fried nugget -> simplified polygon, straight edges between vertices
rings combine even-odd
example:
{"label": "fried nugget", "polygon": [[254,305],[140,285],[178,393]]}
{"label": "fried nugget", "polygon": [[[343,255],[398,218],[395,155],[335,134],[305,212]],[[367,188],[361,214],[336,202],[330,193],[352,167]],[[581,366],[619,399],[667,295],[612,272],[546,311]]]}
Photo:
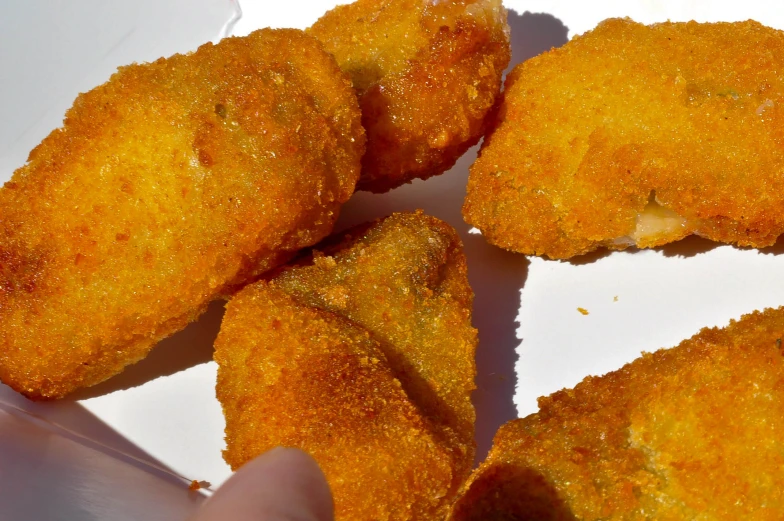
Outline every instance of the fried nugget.
{"label": "fried nugget", "polygon": [[352,194],[359,172],[364,140],[357,101],[349,81],[315,39],[295,30],[262,30],[244,38],[231,38],[203,46],[195,53],[122,68],[106,83],[78,97],[61,127],[46,138],[0,192],[0,380],[32,398],[54,398],[102,381],[144,357],[154,344],[198,317],[212,299],[256,273],[278,265],[300,248],[314,244],[330,232],[340,205]]}
{"label": "fried nugget", "polygon": [[359,189],[381,193],[417,178],[423,179],[440,174],[452,167],[458,158],[485,133],[501,84],[501,76],[510,59],[509,30],[506,20],[506,11],[499,0],[359,0],[351,4],[337,7],[323,16],[307,31],[324,43],[327,50],[335,56],[342,69],[350,75],[359,96],[363,124],[368,133],[368,151],[363,160]]}
{"label": "fried nugget", "polygon": [[259,454],[278,445],[298,447],[312,454],[325,472],[335,498],[336,520],[386,520],[443,519],[458,489],[470,472],[474,455],[474,411],[469,398],[474,387],[476,332],[469,323],[473,295],[467,281],[465,260],[456,231],[438,219],[419,214],[397,214],[333,239],[311,257],[284,269],[274,277],[246,287],[230,301],[216,344],[215,359],[219,365],[217,390],[226,418],[226,461],[235,469]]}
{"label": "fried nugget", "polygon": [[490,456],[470,478],[453,510],[450,520],[509,519],[586,520],[657,519],[766,520],[779,519],[784,508],[784,493],[779,485],[784,478],[784,454],[779,443],[784,427],[784,350],[784,308],[749,314],[725,328],[706,329],[672,349],[647,354],[615,372],[596,378],[589,377],[573,389],[560,391],[539,401],[540,412],[504,425],[497,433]]}
{"label": "fried nugget", "polygon": [[647,26],[616,18],[558,48],[517,66],[508,77],[498,126],[488,138],[471,172],[463,213],[466,221],[480,229],[489,242],[514,251],[563,259],[604,247],[615,249],[658,246],[694,234],[716,241],[756,247],[771,246],[784,230],[784,86],[780,72],[784,67],[784,33],[753,22],[708,24],[666,23]]}

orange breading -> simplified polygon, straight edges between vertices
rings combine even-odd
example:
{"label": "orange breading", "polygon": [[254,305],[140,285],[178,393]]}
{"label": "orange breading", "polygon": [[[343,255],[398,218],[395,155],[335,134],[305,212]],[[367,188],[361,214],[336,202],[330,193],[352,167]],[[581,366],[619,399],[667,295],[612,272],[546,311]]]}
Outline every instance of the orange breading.
{"label": "orange breading", "polygon": [[323,42],[327,50],[334,54],[341,68],[350,75],[359,96],[363,124],[368,133],[368,152],[364,157],[358,189],[383,192],[417,178],[427,178],[447,171],[462,154],[484,134],[491,119],[490,114],[500,90],[501,76],[510,59],[509,30],[506,21],[506,11],[499,0],[359,0],[351,4],[337,7],[322,17],[307,31]]}
{"label": "orange breading", "polygon": [[239,292],[229,304],[216,344],[215,359],[219,365],[217,394],[226,415],[227,462],[235,469],[255,456],[278,445],[298,447],[312,454],[322,467],[334,493],[337,520],[421,520],[443,518],[458,489],[469,474],[474,455],[474,411],[469,398],[474,387],[476,332],[469,323],[472,295],[459,239],[452,228],[437,219],[417,213],[393,215],[379,222],[357,228],[333,240],[319,253]]}
{"label": "orange breading", "polygon": [[284,291],[264,281],[242,290],[229,305],[216,348],[216,359],[220,365],[217,392],[226,416],[227,449],[223,455],[234,469],[275,446],[299,447],[312,455],[325,473],[334,493],[337,520],[394,519],[432,519],[437,511],[444,515],[445,500],[450,492],[454,495],[459,454],[454,453],[406,394],[387,362],[380,345],[367,330],[331,313],[300,304]]}
{"label": "orange breading", "polygon": [[784,453],[779,444],[784,427],[784,350],[784,308],[749,314],[725,328],[706,329],[672,349],[647,354],[619,370],[600,377],[589,377],[573,389],[560,391],[539,401],[541,412],[507,424],[498,431],[489,457],[467,482],[450,518],[454,521],[496,519],[604,520],[651,519],[778,520],[784,510],[784,492],[779,485],[784,478]]}
{"label": "orange breading", "polygon": [[349,81],[315,39],[295,30],[265,31],[200,47],[195,53],[122,68],[106,83],[78,97],[63,124],[30,153],[29,160],[0,191],[0,380],[31,398],[55,398],[106,379],[144,357],[156,342],[187,325],[225,290],[287,259],[298,249],[313,244],[330,232],[341,203],[350,197],[358,177],[364,140],[358,105]]}
{"label": "orange breading", "polygon": [[384,347],[384,352],[398,377],[426,414],[454,431],[473,456],[475,412],[469,395],[474,388],[476,332],[471,326],[472,291],[467,280],[467,269],[461,241],[453,228],[443,221],[418,212],[394,214],[376,223],[354,229],[334,238],[315,255],[312,265],[285,270],[274,278],[273,283],[305,304],[339,314],[369,330]]}
{"label": "orange breading", "polygon": [[694,233],[712,240],[762,248],[771,245],[784,230],[784,85],[780,72],[784,67],[784,33],[753,22],[705,24],[667,23],[645,26],[628,20],[612,19],[563,46],[517,66],[508,78],[498,126],[487,140],[471,172],[463,211],[466,221],[480,229],[490,243],[519,252],[566,259],[599,248],[654,247]]}

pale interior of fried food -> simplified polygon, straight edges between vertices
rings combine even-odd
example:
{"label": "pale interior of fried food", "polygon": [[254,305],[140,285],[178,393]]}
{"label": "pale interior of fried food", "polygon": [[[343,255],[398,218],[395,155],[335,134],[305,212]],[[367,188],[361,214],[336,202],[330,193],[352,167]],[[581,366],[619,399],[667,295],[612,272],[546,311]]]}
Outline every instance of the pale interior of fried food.
{"label": "pale interior of fried food", "polygon": [[656,246],[679,240],[692,233],[688,220],[672,210],[661,205],[656,199],[655,192],[651,192],[648,202],[643,210],[637,215],[635,229],[630,235],[617,238],[612,241],[612,246],[634,246],[645,248]]}

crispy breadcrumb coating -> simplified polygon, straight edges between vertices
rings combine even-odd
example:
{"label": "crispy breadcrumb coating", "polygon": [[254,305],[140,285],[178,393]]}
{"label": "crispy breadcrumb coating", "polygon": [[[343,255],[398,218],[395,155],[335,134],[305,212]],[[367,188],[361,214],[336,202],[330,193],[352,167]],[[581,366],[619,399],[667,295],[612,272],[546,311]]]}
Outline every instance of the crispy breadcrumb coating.
{"label": "crispy breadcrumb coating", "polygon": [[259,272],[269,269],[330,232],[340,206],[352,193],[358,176],[364,140],[358,105],[350,83],[315,39],[295,30],[263,31],[202,46],[195,53],[122,68],[106,83],[77,98],[64,123],[31,152],[29,160],[0,191],[0,380],[31,398],[54,398],[102,381],[144,357],[155,343],[194,320],[218,294]]}
{"label": "crispy breadcrumb coating", "polygon": [[473,454],[475,412],[469,395],[474,388],[476,333],[471,324],[472,291],[467,281],[467,269],[461,241],[453,228],[443,221],[418,212],[396,214],[368,226],[362,226],[333,238],[315,254],[311,265],[285,270],[274,278],[274,284],[308,305],[341,315],[369,330],[384,347],[385,354],[395,370],[396,375],[425,412],[456,432]]}
{"label": "crispy breadcrumb coating", "polygon": [[560,391],[539,401],[540,412],[504,425],[497,434],[490,455],[469,480],[450,517],[451,521],[500,519],[601,520],[653,519],[768,520],[779,519],[784,508],[784,455],[780,441],[784,426],[784,350],[784,308],[749,314],[725,328],[706,329],[677,347],[647,355],[603,377],[589,377],[573,389]]}
{"label": "crispy breadcrumb coating", "polygon": [[368,152],[364,158],[358,189],[383,192],[417,178],[424,179],[447,171],[462,154],[484,134],[491,119],[490,114],[500,90],[502,73],[510,61],[509,30],[506,21],[506,11],[499,0],[358,0],[351,4],[337,7],[323,16],[307,31],[322,41],[328,51],[334,54],[342,69],[350,74],[359,95],[363,124],[368,133]]}
{"label": "crispy breadcrumb coating", "polygon": [[565,259],[603,246],[616,249],[660,246],[690,234],[743,246],[764,247],[772,244],[784,230],[784,85],[779,71],[784,70],[784,33],[751,21],[740,23],[667,23],[645,26],[628,20],[612,19],[563,46],[517,66],[508,77],[498,127],[487,140],[471,173],[463,215],[493,244],[519,252]]}
{"label": "crispy breadcrumb coating", "polygon": [[313,455],[324,471],[334,494],[337,520],[385,519],[390,520],[443,519],[460,485],[469,474],[474,454],[474,412],[469,396],[474,387],[476,332],[470,325],[471,294],[459,238],[453,229],[435,218],[419,214],[397,214],[333,239],[311,257],[283,270],[272,278],[246,287],[230,301],[216,344],[215,359],[219,365],[217,393],[226,417],[226,461],[235,469],[254,457],[278,445],[299,447]]}

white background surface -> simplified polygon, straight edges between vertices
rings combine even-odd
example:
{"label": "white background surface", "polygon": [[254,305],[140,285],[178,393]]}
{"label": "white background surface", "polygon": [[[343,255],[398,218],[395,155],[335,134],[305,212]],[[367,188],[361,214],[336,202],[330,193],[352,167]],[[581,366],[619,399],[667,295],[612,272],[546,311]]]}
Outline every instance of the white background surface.
{"label": "white background surface", "polygon": [[[420,208],[453,224],[465,241],[470,280],[476,294],[474,322],[480,333],[476,401],[479,454],[484,455],[498,426],[513,417],[536,412],[536,398],[575,384],[587,375],[614,370],[643,352],[671,346],[697,332],[703,326],[722,325],[748,311],[784,304],[784,243],[763,252],[722,246],[696,238],[650,251],[600,252],[566,262],[528,258],[489,246],[463,223],[460,212],[469,167],[476,153],[475,148],[460,160],[452,171],[438,178],[412,184],[383,195],[360,193],[345,206],[339,228],[398,211]],[[0,386],[0,400],[24,407],[134,457],[149,460],[187,478],[220,483],[230,472],[221,459],[223,419],[214,394],[215,366],[210,362],[212,343],[220,324],[221,306],[215,304],[201,321],[162,343],[149,358],[115,378],[66,401],[34,405]],[[702,21],[755,19],[784,30],[784,14],[777,2],[748,0],[743,2],[620,0],[573,1],[509,0],[514,64],[559,44],[610,16],[629,16],[643,22],[696,19]],[[0,101],[6,116],[0,120],[0,181],[7,180],[32,146],[60,121],[56,118],[33,122],[44,108],[56,107],[60,115],[76,93],[49,79],[39,69],[53,66],[51,58],[34,45],[54,22],[43,12],[13,34],[13,49],[6,34],[8,3],[0,6]],[[145,34],[144,42],[129,38],[113,51],[109,46],[125,33],[118,21],[101,25],[104,37],[97,39],[85,28],[98,22],[97,15],[57,26],[75,46],[60,50],[78,54],[55,69],[78,80],[77,92],[107,79],[111,58],[123,63],[194,47],[207,39],[226,22],[214,14],[213,24],[187,26],[194,31],[177,33],[178,23]],[[305,28],[336,2],[332,0],[285,2],[243,0],[244,17],[234,27],[235,34],[244,34],[264,26]],[[186,20],[185,9],[164,11],[169,20]],[[9,443],[4,437],[6,426],[0,422],[0,444]],[[184,1],[168,0],[159,4],[183,6]],[[158,22],[138,19],[139,28]],[[7,477],[0,466],[0,491]],[[576,307],[586,308],[591,314],[583,316]],[[27,128],[38,129],[33,141]]]}

